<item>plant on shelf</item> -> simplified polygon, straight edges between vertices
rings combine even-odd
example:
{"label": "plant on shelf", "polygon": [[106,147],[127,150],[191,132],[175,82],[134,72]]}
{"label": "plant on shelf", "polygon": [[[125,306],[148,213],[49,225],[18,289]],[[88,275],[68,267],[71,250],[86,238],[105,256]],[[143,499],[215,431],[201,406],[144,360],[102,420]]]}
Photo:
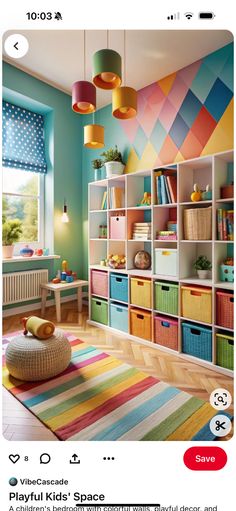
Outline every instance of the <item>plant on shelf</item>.
{"label": "plant on shelf", "polygon": [[11,220],[6,220],[4,215],[3,217],[2,230],[2,236],[3,254],[3,258],[12,258],[14,249],[14,243],[18,242],[20,237],[20,235],[22,232],[22,223],[19,219]]}
{"label": "plant on shelf", "polygon": [[99,176],[99,171],[104,165],[104,163],[102,159],[101,158],[97,158],[97,159],[92,160],[92,166],[94,170],[94,177],[95,181],[100,180],[98,179],[102,176]]}
{"label": "plant on shelf", "polygon": [[206,256],[202,255],[200,255],[196,260],[194,263],[194,268],[197,272],[199,278],[202,279],[206,279],[208,276],[209,269],[210,271],[212,267],[212,265],[211,263]]}
{"label": "plant on shelf", "polygon": [[101,155],[104,159],[103,161],[106,169],[106,173],[107,177],[111,177],[114,175],[119,175],[123,174],[124,166],[123,158],[122,157],[121,153],[118,149],[117,145],[115,145],[115,148],[111,148],[106,151],[104,151]]}

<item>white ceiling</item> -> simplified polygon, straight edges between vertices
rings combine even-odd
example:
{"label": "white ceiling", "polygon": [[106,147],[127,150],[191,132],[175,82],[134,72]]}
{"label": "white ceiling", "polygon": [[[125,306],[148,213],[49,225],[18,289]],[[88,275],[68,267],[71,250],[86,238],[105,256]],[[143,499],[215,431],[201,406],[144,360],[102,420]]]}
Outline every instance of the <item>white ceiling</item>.
{"label": "white ceiling", "polygon": [[[183,30],[179,31],[157,30],[127,30],[126,35],[126,85],[139,89],[162,78],[231,42],[233,38],[231,33],[224,30]],[[19,31],[29,40],[29,52],[22,58],[17,60],[7,57],[4,52],[4,60],[71,95],[72,82],[84,79],[84,54],[83,41],[84,35],[83,31],[35,30],[33,31]],[[107,47],[107,30],[87,30],[86,35],[86,79],[91,81],[92,71],[92,54],[100,49]],[[109,31],[109,47],[119,52],[122,57],[124,66],[124,31],[120,30]],[[99,108],[111,102],[111,92],[97,89],[97,104]],[[15,31],[9,31],[4,34],[4,41],[8,35]]]}

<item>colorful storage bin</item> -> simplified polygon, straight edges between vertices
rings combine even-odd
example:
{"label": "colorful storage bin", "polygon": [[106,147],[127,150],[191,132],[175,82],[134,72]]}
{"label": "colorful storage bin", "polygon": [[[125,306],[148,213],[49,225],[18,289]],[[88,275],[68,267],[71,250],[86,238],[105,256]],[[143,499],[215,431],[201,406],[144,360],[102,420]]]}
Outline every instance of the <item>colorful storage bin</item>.
{"label": "colorful storage bin", "polygon": [[208,361],[212,361],[212,330],[208,328],[200,326],[196,324],[187,323],[183,322],[182,325],[182,352],[196,357]]}
{"label": "colorful storage bin", "polygon": [[137,305],[141,307],[150,308],[152,307],[151,291],[152,281],[134,277],[135,278],[131,278],[131,302],[133,305]]}
{"label": "colorful storage bin", "polygon": [[91,319],[96,322],[101,323],[105,325],[108,325],[108,303],[106,300],[102,300],[98,298],[92,298],[91,301]]}
{"label": "colorful storage bin", "polygon": [[128,332],[129,329],[128,324],[128,306],[122,304],[116,303],[110,303],[110,325],[112,328],[126,332]]}
{"label": "colorful storage bin", "polygon": [[107,298],[108,296],[108,272],[106,271],[92,270],[91,273],[91,294]]}
{"label": "colorful storage bin", "polygon": [[155,338],[154,342],[177,351],[178,349],[178,320],[170,318],[163,316],[156,316],[154,319],[154,328]]}
{"label": "colorful storage bin", "polygon": [[127,275],[119,274],[115,274],[111,273],[110,276],[110,297],[114,300],[125,302],[128,302],[128,277]]}
{"label": "colorful storage bin", "polygon": [[135,336],[148,340],[152,340],[152,319],[151,312],[139,309],[130,309],[130,333]]}
{"label": "colorful storage bin", "polygon": [[216,321],[217,325],[222,326],[226,328],[233,329],[234,327],[234,295],[235,294],[222,291],[216,291],[216,306],[217,316]]}
{"label": "colorful storage bin", "polygon": [[161,248],[155,248],[155,274],[166,276],[170,276],[177,277],[178,273],[178,262],[177,249]]}
{"label": "colorful storage bin", "polygon": [[125,239],[126,237],[126,217],[124,216],[111,216],[110,219],[110,236],[109,234],[110,239]]}
{"label": "colorful storage bin", "polygon": [[184,239],[189,240],[208,240],[212,239],[212,207],[207,207],[209,208],[204,208],[184,209]]}
{"label": "colorful storage bin", "polygon": [[166,282],[155,282],[154,286],[155,292],[154,290],[155,298],[155,308],[156,310],[164,312],[175,315],[178,315],[178,284],[173,284]]}
{"label": "colorful storage bin", "polygon": [[232,336],[225,335],[217,332],[216,337],[216,364],[219,366],[229,369],[233,370],[234,368],[234,340]]}
{"label": "colorful storage bin", "polygon": [[222,264],[221,266],[220,264],[220,281],[225,282],[234,282],[234,266],[226,265]]}
{"label": "colorful storage bin", "polygon": [[211,288],[196,286],[181,286],[182,310],[182,315],[183,317],[206,323],[212,323],[212,290]]}

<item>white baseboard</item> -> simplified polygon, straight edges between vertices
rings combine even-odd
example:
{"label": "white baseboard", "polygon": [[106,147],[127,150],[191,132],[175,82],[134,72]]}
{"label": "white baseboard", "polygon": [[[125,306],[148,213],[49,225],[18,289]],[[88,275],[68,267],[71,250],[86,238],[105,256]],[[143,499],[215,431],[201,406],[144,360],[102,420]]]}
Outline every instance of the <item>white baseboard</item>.
{"label": "white baseboard", "polygon": [[[41,309],[41,301],[39,301],[39,302],[31,304],[20,306],[13,307],[2,311],[2,316],[5,317],[12,316],[18,314],[24,313],[29,311]],[[61,297],[61,303],[69,302],[70,301],[74,301],[77,299],[75,294],[69,296]],[[82,293],[83,299],[83,303],[84,305],[88,305],[88,300],[87,295],[88,295],[87,291]],[[46,307],[54,306],[55,305],[55,301],[54,299],[50,299],[46,301]]]}

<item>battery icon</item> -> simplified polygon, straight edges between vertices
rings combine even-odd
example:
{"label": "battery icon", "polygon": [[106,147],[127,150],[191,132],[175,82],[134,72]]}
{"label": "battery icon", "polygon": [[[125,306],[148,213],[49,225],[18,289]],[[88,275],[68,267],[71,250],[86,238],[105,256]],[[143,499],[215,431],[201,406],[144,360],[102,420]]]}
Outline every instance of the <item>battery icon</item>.
{"label": "battery icon", "polygon": [[210,12],[203,12],[199,13],[199,18],[202,19],[213,19],[215,17],[214,13]]}

